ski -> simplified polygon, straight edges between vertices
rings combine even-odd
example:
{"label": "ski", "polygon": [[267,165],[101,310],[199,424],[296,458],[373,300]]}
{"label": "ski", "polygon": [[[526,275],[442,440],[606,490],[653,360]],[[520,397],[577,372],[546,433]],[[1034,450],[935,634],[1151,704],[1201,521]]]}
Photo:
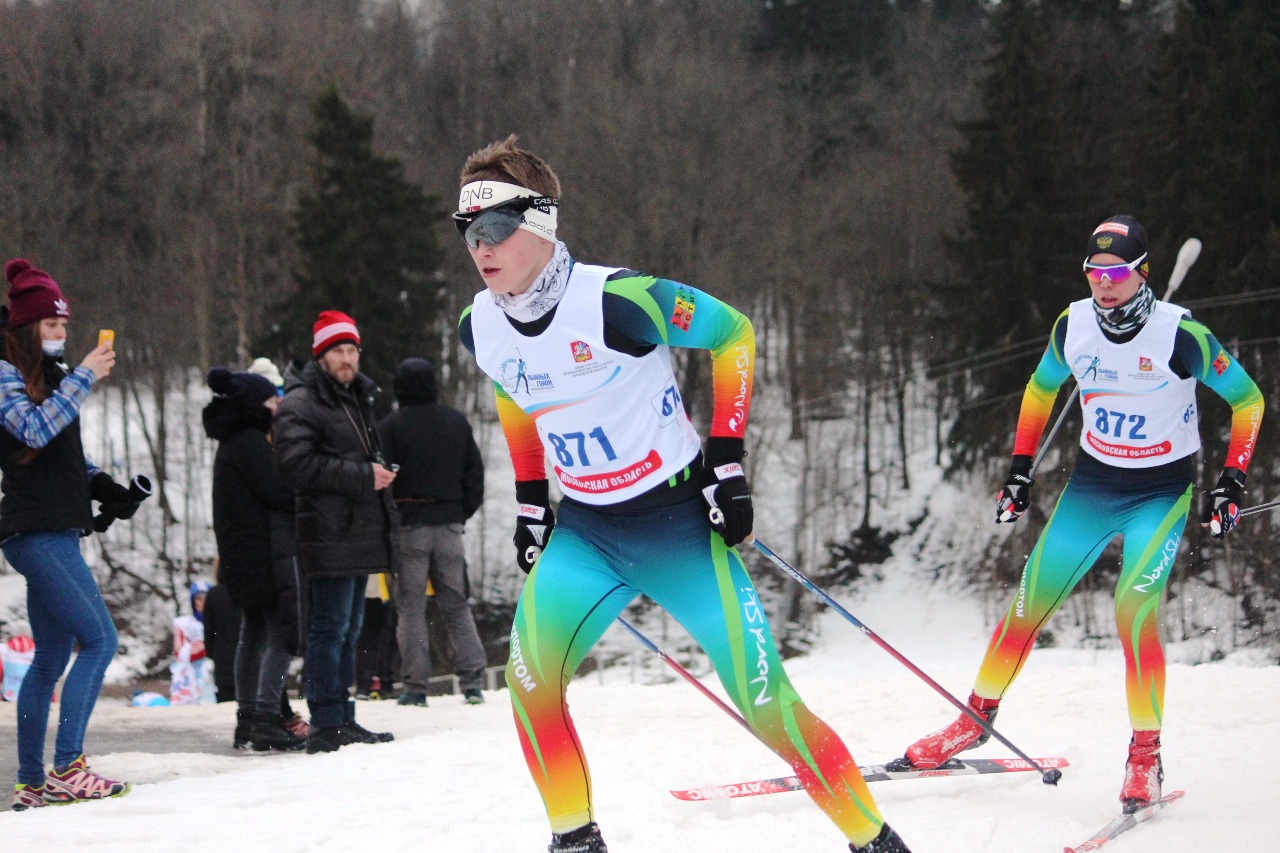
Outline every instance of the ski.
{"label": "ski", "polygon": [[1152,817],[1172,802],[1184,796],[1185,791],[1174,791],[1154,803],[1131,814],[1123,814],[1111,821],[1080,846],[1064,848],[1064,853],[1084,853],[1100,849],[1104,844]]}
{"label": "ski", "polygon": [[[1023,759],[975,759],[965,760],[954,759],[934,769],[890,770],[887,765],[872,765],[859,767],[865,781],[870,782],[1004,773],[1037,770],[1035,766]],[[803,785],[797,776],[792,775],[725,785],[670,790],[671,794],[679,799],[689,801],[736,798],[803,790]],[[1041,768],[1060,768],[1069,766],[1067,759],[1060,757],[1034,759]]]}

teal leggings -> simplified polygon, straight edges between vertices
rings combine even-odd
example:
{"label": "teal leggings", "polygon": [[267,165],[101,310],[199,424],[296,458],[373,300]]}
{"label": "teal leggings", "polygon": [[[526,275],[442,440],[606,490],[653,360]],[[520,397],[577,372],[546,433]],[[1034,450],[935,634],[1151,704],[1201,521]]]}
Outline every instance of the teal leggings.
{"label": "teal leggings", "polygon": [[559,524],[524,587],[515,618],[507,676],[517,728],[529,769],[541,794],[554,832],[563,832],[593,821],[591,786],[584,751],[574,729],[565,698],[568,680],[599,637],[640,592],[650,597],[686,628],[709,656],[727,694],[762,741],[791,764],[813,798],[854,844],[865,845],[877,835],[883,822],[852,757],[836,734],[804,706],[785,674],[762,606],[740,558],[708,525],[704,501],[699,496],[675,505],[618,515],[572,502],[561,503]]}

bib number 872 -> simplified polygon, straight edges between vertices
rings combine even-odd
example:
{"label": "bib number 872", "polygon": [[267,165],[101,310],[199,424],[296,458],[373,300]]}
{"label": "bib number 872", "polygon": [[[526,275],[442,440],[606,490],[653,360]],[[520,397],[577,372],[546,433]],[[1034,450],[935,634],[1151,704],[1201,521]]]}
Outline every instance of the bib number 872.
{"label": "bib number 872", "polygon": [[[1145,424],[1145,415],[1128,415],[1124,413],[1099,407],[1095,411],[1096,418],[1095,425],[1095,430],[1104,435],[1111,435],[1117,438],[1142,439],[1148,438],[1141,431]],[[1124,435],[1124,428],[1126,423],[1130,424],[1128,435]]]}
{"label": "bib number 872", "polygon": [[587,439],[594,439],[595,443],[604,454],[607,461],[614,461],[617,457],[602,427],[598,426],[588,432],[547,433],[547,437],[552,446],[557,459],[564,467],[571,467],[576,465],[587,466],[592,464],[588,454]]}

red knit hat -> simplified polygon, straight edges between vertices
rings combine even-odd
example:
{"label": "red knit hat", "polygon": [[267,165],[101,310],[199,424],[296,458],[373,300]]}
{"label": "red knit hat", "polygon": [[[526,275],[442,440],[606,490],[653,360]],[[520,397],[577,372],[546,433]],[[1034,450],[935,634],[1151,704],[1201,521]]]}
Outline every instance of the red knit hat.
{"label": "red knit hat", "polygon": [[313,357],[319,358],[325,352],[341,343],[352,343],[359,348],[361,341],[355,322],[351,317],[341,311],[327,310],[320,313],[318,319],[313,326]]}
{"label": "red knit hat", "polygon": [[35,267],[24,258],[15,258],[8,261],[5,268],[5,275],[10,285],[9,291],[8,326],[15,329],[43,319],[54,317],[70,318],[69,307],[56,281],[46,272]]}

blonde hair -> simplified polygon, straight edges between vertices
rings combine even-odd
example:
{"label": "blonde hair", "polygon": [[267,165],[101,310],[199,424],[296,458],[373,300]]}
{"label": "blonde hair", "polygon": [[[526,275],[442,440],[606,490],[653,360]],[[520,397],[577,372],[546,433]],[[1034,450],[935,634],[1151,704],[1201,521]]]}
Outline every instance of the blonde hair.
{"label": "blonde hair", "polygon": [[541,158],[516,146],[518,136],[511,134],[504,140],[493,143],[473,153],[467,158],[460,176],[460,187],[476,181],[488,180],[517,184],[545,196],[559,199],[561,191],[560,181],[550,166]]}

